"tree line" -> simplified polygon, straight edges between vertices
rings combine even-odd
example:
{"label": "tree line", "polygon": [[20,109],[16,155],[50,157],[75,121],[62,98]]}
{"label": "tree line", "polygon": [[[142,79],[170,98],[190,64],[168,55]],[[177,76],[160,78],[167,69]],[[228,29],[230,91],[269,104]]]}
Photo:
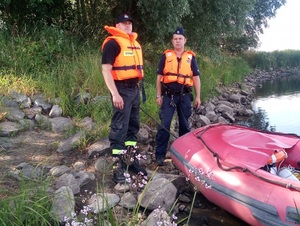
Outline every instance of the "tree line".
{"label": "tree line", "polygon": [[144,44],[149,43],[154,46],[163,46],[170,40],[172,32],[179,26],[183,26],[186,31],[189,45],[193,46],[193,49],[207,55],[220,50],[233,54],[238,54],[245,50],[257,47],[259,42],[258,35],[263,32],[263,28],[267,26],[267,20],[271,18],[275,17],[277,10],[286,3],[286,0],[1,0],[0,5],[0,24],[12,35],[20,35],[24,32],[30,33],[32,29],[38,29],[45,26],[57,26],[70,34],[74,34],[86,39],[97,40],[102,41],[108,33],[103,28],[104,25],[114,25],[116,17],[122,13],[129,13],[134,19],[134,30],[138,32],[140,42]]}

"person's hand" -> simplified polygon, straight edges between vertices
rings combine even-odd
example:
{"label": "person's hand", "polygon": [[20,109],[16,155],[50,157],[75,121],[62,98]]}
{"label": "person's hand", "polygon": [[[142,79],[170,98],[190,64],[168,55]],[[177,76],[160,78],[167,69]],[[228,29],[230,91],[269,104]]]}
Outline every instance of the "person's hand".
{"label": "person's hand", "polygon": [[120,109],[120,110],[124,108],[124,102],[122,97],[118,94],[117,95],[113,95],[112,98],[113,104],[115,108]]}
{"label": "person's hand", "polygon": [[162,104],[162,96],[158,96],[157,98],[156,96],[156,102],[160,107]]}
{"label": "person's hand", "polygon": [[201,101],[200,98],[196,98],[194,102],[194,107],[195,109],[199,109],[201,105]]}

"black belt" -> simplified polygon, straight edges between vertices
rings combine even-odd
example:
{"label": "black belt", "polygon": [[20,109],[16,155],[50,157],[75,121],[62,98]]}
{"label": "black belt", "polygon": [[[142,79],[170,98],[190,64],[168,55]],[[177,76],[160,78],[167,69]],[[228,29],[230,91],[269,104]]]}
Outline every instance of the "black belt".
{"label": "black belt", "polygon": [[135,87],[138,85],[138,80],[139,82],[138,78],[133,78],[135,79],[119,80],[115,80],[115,82],[116,86],[121,87],[121,86],[126,87],[134,88]]}
{"label": "black belt", "polygon": [[174,96],[176,96],[183,95],[191,93],[187,91],[180,92],[182,91],[167,91],[162,95],[166,95],[169,96],[169,97],[173,95]]}
{"label": "black belt", "polygon": [[124,71],[129,70],[141,70],[143,69],[143,65],[132,65],[128,66],[116,66],[112,67],[112,70],[126,70]]}

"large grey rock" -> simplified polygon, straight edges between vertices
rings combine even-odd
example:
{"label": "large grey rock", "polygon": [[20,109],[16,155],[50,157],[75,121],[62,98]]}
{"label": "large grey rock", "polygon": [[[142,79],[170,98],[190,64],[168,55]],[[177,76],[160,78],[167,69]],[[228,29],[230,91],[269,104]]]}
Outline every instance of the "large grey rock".
{"label": "large grey rock", "polygon": [[130,192],[126,192],[121,198],[121,199],[120,203],[123,208],[130,209],[134,209],[136,207],[137,203],[137,198],[133,195],[134,194]]}
{"label": "large grey rock", "polygon": [[72,191],[69,187],[65,186],[64,186],[55,191],[55,192],[52,205],[51,213],[54,219],[58,219],[58,221],[63,222],[66,217],[68,218],[72,218],[74,214],[75,204],[75,200],[74,195]]}
{"label": "large grey rock", "polygon": [[37,123],[38,127],[42,129],[49,130],[51,128],[51,124],[49,118],[47,116],[39,114],[37,114],[34,119],[35,119],[35,120]]}
{"label": "large grey rock", "polygon": [[168,214],[165,210],[161,209],[158,208],[158,209],[153,210],[149,216],[148,215],[147,219],[142,222],[141,226],[149,226],[166,225],[175,225],[172,223],[175,223]]}
{"label": "large grey rock", "polygon": [[19,124],[15,122],[5,121],[6,122],[1,122],[0,125],[0,136],[7,137],[14,136],[18,134],[22,129],[22,126]]}
{"label": "large grey rock", "polygon": [[52,104],[47,103],[42,96],[37,96],[35,100],[33,102],[35,107],[40,107],[42,108],[44,112],[48,113],[50,110],[52,106],[50,105]]}
{"label": "large grey rock", "polygon": [[7,119],[11,121],[15,121],[16,122],[24,118],[25,117],[25,113],[24,112],[20,110],[15,108],[11,108],[8,112],[6,116]]}
{"label": "large grey rock", "polygon": [[235,114],[234,113],[234,112],[233,108],[223,103],[222,103],[216,106],[216,112],[219,113],[224,113],[226,112],[230,114],[231,115]]}
{"label": "large grey rock", "polygon": [[73,128],[72,121],[70,118],[62,117],[57,117],[53,118],[51,118],[49,119],[51,126],[51,130],[54,132],[58,132],[56,133],[67,131],[72,129]]}
{"label": "large grey rock", "polygon": [[59,143],[59,148],[58,146],[57,152],[61,153],[68,152],[73,150],[79,145],[83,138],[84,140],[85,138],[85,133],[83,132],[79,132],[74,135],[66,140]]}
{"label": "large grey rock", "polygon": [[109,149],[110,145],[110,143],[108,139],[106,138],[102,139],[100,139],[100,140],[94,143],[90,146],[87,148],[88,154],[88,158],[91,158],[89,159],[96,157],[103,156],[108,154],[111,155],[111,150]]}
{"label": "large grey rock", "polygon": [[53,105],[49,113],[49,117],[54,118],[54,117],[58,117],[62,115],[62,108],[57,105]]}
{"label": "large grey rock", "polygon": [[120,198],[116,194],[108,193],[105,193],[101,194],[94,194],[87,202],[92,209],[93,207],[94,213],[98,213],[105,212],[109,209],[115,206],[120,202]]}
{"label": "large grey rock", "polygon": [[69,174],[64,174],[58,178],[55,184],[56,189],[58,189],[65,186],[70,188],[71,189],[73,194],[78,194],[80,191],[80,187],[78,182],[74,176],[75,175]]}
{"label": "large grey rock", "polygon": [[143,193],[139,194],[138,199],[139,204],[143,207],[149,210],[153,210],[158,208],[160,207],[165,210],[169,211],[173,205],[176,198],[177,189],[176,188],[172,183],[171,181],[164,178],[160,178],[155,180],[150,181],[148,185],[146,187]]}
{"label": "large grey rock", "polygon": [[60,166],[56,166],[50,169],[49,174],[56,177],[59,177],[66,173],[69,173],[71,171],[70,167],[64,166],[66,165],[62,165]]}

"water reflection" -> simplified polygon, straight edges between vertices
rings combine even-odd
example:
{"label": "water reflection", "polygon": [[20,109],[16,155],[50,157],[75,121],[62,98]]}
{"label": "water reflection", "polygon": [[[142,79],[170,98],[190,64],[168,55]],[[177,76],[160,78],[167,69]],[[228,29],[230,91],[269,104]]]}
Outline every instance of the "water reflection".
{"label": "water reflection", "polygon": [[243,121],[239,122],[239,124],[262,130],[275,131],[275,128],[269,128],[270,126],[268,121],[268,117],[267,116],[266,111],[260,108],[259,107],[253,116]]}
{"label": "water reflection", "polygon": [[292,94],[299,93],[300,91],[300,76],[298,75],[292,75],[279,79],[269,81],[262,83],[262,87],[258,87],[256,90],[256,97],[259,98],[264,97],[268,97],[273,95],[278,96]]}
{"label": "water reflection", "polygon": [[264,130],[281,132],[288,133],[294,133],[300,135],[300,104],[300,76],[290,76],[288,77],[263,83],[261,88],[257,88],[256,93],[256,98],[253,102],[253,110],[255,111],[255,115],[252,117],[239,124],[243,124],[251,127]]}

